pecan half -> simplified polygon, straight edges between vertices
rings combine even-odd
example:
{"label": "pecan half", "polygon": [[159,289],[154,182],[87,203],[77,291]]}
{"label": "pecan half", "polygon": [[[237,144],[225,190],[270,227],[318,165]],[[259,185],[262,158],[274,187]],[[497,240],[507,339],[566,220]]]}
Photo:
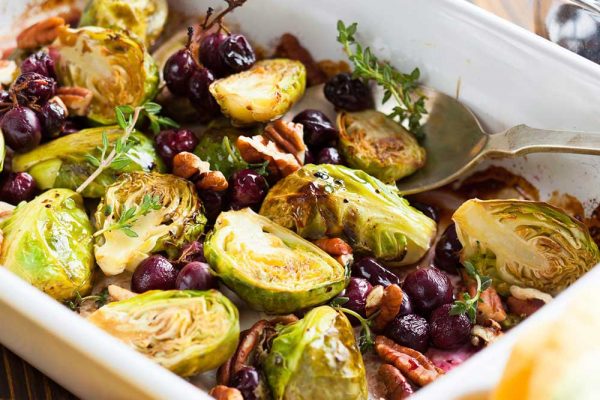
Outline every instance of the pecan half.
{"label": "pecan half", "polygon": [[219,171],[210,171],[201,175],[199,179],[196,184],[199,189],[216,191],[218,192],[226,190],[228,187],[228,182],[224,175]]}
{"label": "pecan half", "polygon": [[384,329],[386,325],[396,317],[400,311],[403,298],[403,291],[397,284],[393,284],[386,287],[384,290],[380,305],[380,312],[374,320],[374,329],[380,331]]}
{"label": "pecan half", "polygon": [[241,156],[246,162],[255,163],[265,161],[269,161],[269,172],[284,177],[300,169],[301,165],[295,157],[291,154],[286,153],[277,147],[275,143],[260,135],[251,137],[239,136],[236,142],[238,148]]}
{"label": "pecan half", "polygon": [[62,86],[57,89],[56,94],[62,101],[68,109],[70,115],[77,116],[86,116],[94,94],[87,88],[70,86]]}
{"label": "pecan half", "polygon": [[545,305],[545,302],[539,299],[529,299],[525,300],[519,299],[511,295],[508,297],[506,302],[510,312],[519,316],[523,317],[527,317],[531,315]]}
{"label": "pecan half", "polygon": [[[501,322],[505,320],[507,316],[502,301],[494,288],[490,287],[481,293],[480,297],[482,301],[477,304],[477,321],[481,324],[485,324],[490,320]],[[470,280],[467,287],[468,292],[472,297],[476,295],[476,284],[471,280]]]}
{"label": "pecan half", "polygon": [[217,376],[217,381],[219,384],[226,385],[230,384],[232,377],[245,365],[246,365],[252,352],[258,343],[261,335],[268,325],[268,321],[264,320],[260,320],[249,329],[241,333],[240,337],[240,341],[237,349],[233,356],[224,364],[218,369]]}
{"label": "pecan half", "polygon": [[209,394],[217,400],[244,400],[244,399],[241,393],[238,389],[229,387],[224,385],[217,385],[210,390]]}
{"label": "pecan half", "polygon": [[335,256],[345,255],[348,254],[352,254],[352,249],[350,245],[340,238],[322,238],[315,241],[314,240],[314,244],[330,255]]}
{"label": "pecan half", "polygon": [[32,25],[22,31],[16,38],[18,48],[23,49],[33,49],[47,45],[53,42],[57,37],[61,27],[65,26],[65,20],[60,17],[51,17]]}
{"label": "pecan half", "polygon": [[266,126],[263,133],[263,136],[272,141],[281,149],[294,156],[300,165],[304,164],[305,153],[307,148],[303,140],[303,128],[302,124],[284,121],[279,119]]}
{"label": "pecan half", "polygon": [[486,346],[498,340],[503,334],[501,326],[494,320],[490,320],[490,326],[474,325],[471,331],[471,343],[477,347],[481,345]]}
{"label": "pecan half", "polygon": [[202,160],[196,155],[192,153],[188,152],[182,152],[177,154],[173,158],[173,174],[180,177],[187,179],[197,174],[206,173],[210,171],[210,164]]}
{"label": "pecan half", "polygon": [[307,80],[308,86],[311,86],[321,84],[325,82],[327,78],[325,74],[320,70],[318,65],[313,58],[309,51],[301,45],[298,39],[293,35],[289,33],[284,33],[281,37],[279,43],[276,48],[275,53],[275,57],[287,58],[299,61],[305,66],[307,74]]}
{"label": "pecan half", "polygon": [[388,400],[402,400],[414,393],[414,392],[410,384],[400,370],[394,366],[389,364],[382,364],[378,371],[379,376],[385,387]]}
{"label": "pecan half", "polygon": [[386,362],[391,364],[397,368],[413,382],[420,386],[425,386],[444,374],[443,370],[437,367],[425,356],[421,353],[417,351],[397,344],[390,339],[383,336],[377,336],[375,342],[375,349],[378,355]]}
{"label": "pecan half", "polygon": [[379,310],[383,297],[385,289],[380,285],[376,285],[367,296],[365,308],[366,316],[369,317],[377,311]]}

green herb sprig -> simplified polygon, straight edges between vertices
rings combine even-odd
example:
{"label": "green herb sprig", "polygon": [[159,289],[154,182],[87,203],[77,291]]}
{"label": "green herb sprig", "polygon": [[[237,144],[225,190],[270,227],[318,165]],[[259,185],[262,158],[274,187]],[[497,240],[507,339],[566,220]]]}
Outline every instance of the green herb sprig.
{"label": "green herb sprig", "polygon": [[348,315],[355,317],[361,325],[358,341],[358,345],[361,353],[365,353],[373,347],[374,343],[374,338],[370,328],[373,320],[377,315],[379,313],[375,313],[369,318],[365,318],[354,311],[342,306],[349,301],[348,297],[339,296],[335,298],[329,303],[331,307]]}
{"label": "green herb sprig", "polygon": [[338,35],[337,39],[343,46],[345,52],[354,66],[353,76],[367,81],[372,80],[384,89],[382,104],[384,104],[393,97],[397,104],[389,116],[407,127],[415,136],[420,141],[424,139],[423,127],[420,122],[423,115],[427,113],[425,106],[426,97],[419,91],[420,70],[416,68],[409,74],[401,73],[388,62],[378,60],[369,47],[364,48],[361,44],[356,41],[357,22],[347,26],[340,19],[337,24]]}
{"label": "green herb sprig", "polygon": [[108,289],[109,288],[105,288],[96,295],[90,295],[83,297],[81,295],[77,290],[74,299],[66,301],[64,304],[73,311],[77,311],[81,306],[84,302],[92,300],[96,301],[96,306],[99,308],[105,305],[108,301],[109,296]]}
{"label": "green herb sprig", "polygon": [[449,313],[451,315],[455,315],[466,314],[473,324],[474,322],[475,324],[477,312],[477,306],[479,302],[483,302],[480,294],[491,286],[492,280],[490,277],[479,275],[472,263],[467,261],[464,264],[465,269],[469,276],[475,279],[477,284],[477,289],[476,293],[472,298],[467,292],[463,293],[461,300],[456,300],[452,306]]}
{"label": "green herb sprig", "polygon": [[[119,218],[116,222],[94,233],[94,236],[98,236],[109,231],[120,230],[126,235],[133,238],[138,237],[138,234],[132,229],[132,225],[140,218],[148,214],[154,210],[159,210],[162,206],[159,196],[153,196],[146,194],[143,198],[142,202],[139,206],[135,205],[124,209]],[[110,215],[112,212],[112,207],[108,204],[103,211],[106,216]]]}

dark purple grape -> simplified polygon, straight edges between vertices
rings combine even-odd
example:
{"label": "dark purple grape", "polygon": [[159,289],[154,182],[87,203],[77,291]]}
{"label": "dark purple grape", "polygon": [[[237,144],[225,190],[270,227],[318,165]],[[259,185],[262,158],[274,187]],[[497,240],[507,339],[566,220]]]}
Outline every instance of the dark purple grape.
{"label": "dark purple grape", "polygon": [[202,242],[197,241],[193,241],[183,246],[180,254],[177,260],[177,264],[184,266],[189,263],[197,261],[200,262],[207,262],[204,253],[204,247]]}
{"label": "dark purple grape", "polygon": [[318,152],[317,159],[317,164],[332,164],[336,165],[341,164],[341,157],[337,149],[333,147],[327,147]]}
{"label": "dark purple grape", "polygon": [[303,124],[304,140],[309,147],[316,148],[320,148],[331,142],[336,140],[338,135],[338,131],[333,125],[330,119],[321,111],[311,109],[307,109],[298,114],[294,117],[293,122]]}
{"label": "dark purple grape", "polygon": [[40,106],[44,105],[50,98],[54,96],[56,89],[56,81],[52,78],[33,72],[28,72],[22,74],[16,79],[11,88],[15,92],[18,103],[25,106],[31,106],[35,105]]}
{"label": "dark purple grape", "polygon": [[39,145],[41,138],[41,123],[36,113],[28,107],[16,106],[7,112],[3,117],[0,123],[0,127],[7,145],[11,147],[14,151],[22,153],[30,150]]}
{"label": "dark purple grape", "polygon": [[242,394],[244,400],[258,400],[258,397],[256,393],[260,383],[260,377],[258,371],[254,367],[248,366],[244,366],[232,377],[232,386],[238,389]]}
{"label": "dark purple grape", "polygon": [[27,57],[22,63],[20,67],[21,73],[25,73],[32,72],[51,78],[56,79],[54,64],[54,60],[44,51],[41,50]]}
{"label": "dark purple grape", "polygon": [[409,314],[407,315],[399,315],[390,323],[388,325],[386,329],[386,336],[387,336],[399,344],[416,350],[422,353],[426,351],[429,345],[429,326],[426,319],[416,314]]}
{"label": "dark purple grape", "polygon": [[315,158],[312,152],[308,149],[305,151],[305,155],[304,164],[314,164],[315,162]]}
{"label": "dark purple grape", "polygon": [[195,261],[187,264],[179,273],[176,280],[176,289],[181,290],[208,290],[217,286],[216,278],[211,274],[209,264],[202,262]]}
{"label": "dark purple grape", "polygon": [[177,276],[179,271],[164,257],[160,255],[152,255],[141,262],[135,270],[132,276],[131,287],[133,292],[142,293],[151,290],[170,290],[175,288]]}
{"label": "dark purple grape", "polygon": [[200,68],[192,74],[189,80],[189,88],[188,95],[191,102],[201,115],[208,118],[215,115],[219,112],[220,108],[216,101],[209,90],[209,86],[215,79],[212,73],[206,68]]}
{"label": "dark purple grape", "polygon": [[260,205],[268,191],[268,183],[264,177],[254,170],[250,169],[245,169],[234,173],[230,179],[230,183],[229,187],[230,193],[231,208],[235,210],[241,209],[247,207],[256,207]]}
{"label": "dark purple grape", "polygon": [[9,92],[5,90],[0,90],[0,119],[11,107],[12,109],[13,103]]}
{"label": "dark purple grape", "polygon": [[356,277],[364,278],[373,285],[381,285],[386,287],[392,284],[400,285],[400,279],[393,273],[380,264],[377,260],[371,257],[365,257],[355,262],[352,267],[352,275]]}
{"label": "dark purple grape", "polygon": [[372,108],[374,107],[374,100],[369,86],[359,79],[352,78],[352,75],[348,73],[340,73],[332,78],[325,84],[324,91],[325,96],[335,107],[349,111],[359,111]]}
{"label": "dark purple grape", "polygon": [[62,102],[54,98],[49,101],[41,108],[39,113],[43,128],[42,132],[45,138],[50,139],[58,137],[62,132],[65,127],[68,113],[66,108]]}
{"label": "dark purple grape", "polygon": [[201,63],[210,70],[218,77],[226,76],[226,71],[223,65],[219,49],[219,45],[228,37],[223,32],[219,32],[210,34],[204,37],[200,45],[199,54],[199,58]]}
{"label": "dark purple grape", "polygon": [[400,310],[398,315],[402,316],[405,315],[412,314],[414,313],[412,305],[410,298],[407,293],[403,293],[403,296]]}
{"label": "dark purple grape", "polygon": [[412,201],[411,200],[410,205],[418,210],[433,220],[437,223],[439,222],[439,210],[434,206],[420,202]]}
{"label": "dark purple grape", "polygon": [[77,123],[71,119],[67,119],[64,127],[62,133],[63,136],[75,133],[81,130]]}
{"label": "dark purple grape", "polygon": [[205,214],[209,223],[214,223],[214,222],[223,209],[225,209],[226,202],[224,196],[224,192],[218,192],[210,190],[199,190],[198,194],[202,202]]}
{"label": "dark purple grape", "polygon": [[347,297],[348,301],[342,305],[344,307],[354,311],[364,317],[366,316],[365,309],[367,296],[372,289],[372,285],[364,278],[351,277],[349,283],[345,290],[339,295],[342,297]]}
{"label": "dark purple grape", "polygon": [[455,224],[451,223],[445,230],[438,241],[435,248],[434,265],[439,268],[450,273],[457,274],[460,263],[460,252],[462,249],[462,245],[458,239]]}
{"label": "dark purple grape", "polygon": [[191,52],[187,49],[181,49],[169,57],[166,62],[163,71],[163,75],[167,86],[171,93],[181,96],[185,96],[188,94],[189,80],[193,73],[198,67],[194,60]]}
{"label": "dark purple grape", "polygon": [[437,307],[449,303],[453,301],[453,287],[447,275],[443,272],[435,268],[430,267],[416,270],[407,275],[402,287],[405,293],[409,295],[412,305],[419,314],[426,316]]}
{"label": "dark purple grape", "polygon": [[452,349],[460,346],[466,343],[469,339],[472,325],[468,317],[464,314],[454,315],[450,315],[452,304],[444,304],[433,311],[429,320],[431,341],[434,346],[443,349]]}
{"label": "dark purple grape", "polygon": [[185,129],[170,129],[162,131],[155,137],[156,147],[159,154],[166,163],[170,165],[174,156],[181,152],[192,152],[198,143],[198,139],[192,131]]}
{"label": "dark purple grape", "polygon": [[28,201],[34,198],[36,193],[36,185],[32,176],[25,172],[20,172],[16,173],[10,173],[4,179],[0,188],[0,200],[11,204],[16,205],[22,201]]}
{"label": "dark purple grape", "polygon": [[249,69],[256,61],[256,56],[252,47],[246,38],[240,34],[231,34],[222,41],[219,46],[219,53],[223,67],[225,68],[228,74],[238,73]]}

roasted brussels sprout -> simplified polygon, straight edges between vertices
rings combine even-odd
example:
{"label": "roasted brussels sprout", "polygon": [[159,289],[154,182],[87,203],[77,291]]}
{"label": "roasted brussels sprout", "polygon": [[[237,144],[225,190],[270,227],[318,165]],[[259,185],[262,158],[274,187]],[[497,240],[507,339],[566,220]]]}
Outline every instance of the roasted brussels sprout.
{"label": "roasted brussels sprout", "polygon": [[278,118],[285,114],[298,99],[303,95],[306,84],[306,71],[304,65],[300,62],[288,59],[271,59],[258,62],[249,70],[218,80],[211,84],[210,91],[220,106],[223,113],[231,118],[234,123],[240,125],[246,125],[258,122],[267,122]]}
{"label": "roasted brussels sprout", "polygon": [[91,290],[91,277],[94,264],[92,250],[92,226],[84,210],[82,199],[77,193],[67,189],[50,189],[29,202],[19,204],[10,217],[0,223],[3,236],[0,264],[49,295],[60,301],[67,300],[79,294],[84,295]]}
{"label": "roasted brussels sprout", "polygon": [[364,172],[337,165],[315,165],[309,164],[278,182],[269,192],[263,203],[260,213],[282,226],[292,229],[305,238],[318,239],[324,236],[343,237],[350,243],[356,253],[371,254],[378,258],[396,265],[406,265],[418,261],[429,248],[436,233],[436,222],[409,205],[408,201],[400,197],[398,190],[393,186],[385,184]]}
{"label": "roasted brussels sprout", "polygon": [[139,40],[147,46],[150,46],[159,36],[162,31],[167,19],[168,11],[167,0],[90,0],[83,12],[78,26],[97,26],[125,32],[135,38]]}
{"label": "roasted brussels sprout", "polygon": [[354,168],[361,169],[386,183],[391,184],[400,179],[413,173],[424,165],[426,157],[425,149],[419,145],[415,138],[405,128],[382,113],[374,110],[368,110],[360,112],[341,112],[338,116],[337,121],[339,132],[339,147],[349,166]]}
{"label": "roasted brussels sprout", "polygon": [[275,400],[310,399],[331,400],[364,399],[368,398],[365,368],[361,354],[356,344],[351,324],[343,314],[326,305],[314,309],[307,313],[302,320],[284,327],[273,341],[270,351],[264,363],[264,371]]}
{"label": "roasted brussels sprout", "polygon": [[215,290],[204,291],[179,290],[160,291],[156,290],[147,292],[125,300],[110,303],[91,314],[88,320],[159,364],[181,376],[190,376],[216,368],[227,360],[236,349],[239,335],[238,311],[234,304],[219,292]]}
{"label": "roasted brussels sprout", "polygon": [[246,208],[242,210],[225,212],[218,217],[214,229],[205,242],[204,247],[205,256],[213,269],[223,282],[254,308],[271,313],[287,313],[322,303],[332,298],[346,287],[349,274],[349,270],[315,245],[295,234]]}
{"label": "roasted brussels sprout", "polygon": [[153,98],[157,91],[159,79],[158,70],[153,60],[145,50],[144,46],[122,33],[100,27],[86,27],[75,29],[65,28],[60,30],[57,38],[51,47],[50,54],[54,54],[56,74],[61,85],[82,87],[92,91],[93,97],[90,106],[86,113],[87,117],[97,123],[106,125],[116,123],[114,108],[120,105],[138,106]]}
{"label": "roasted brussels sprout", "polygon": [[165,250],[174,256],[183,245],[197,239],[204,229],[206,219],[202,212],[202,206],[192,183],[174,175],[140,172],[122,174],[115,183],[109,186],[95,213],[96,241],[94,248],[96,261],[106,275],[116,275],[126,270],[133,271],[139,263],[151,253]]}
{"label": "roasted brussels sprout", "polygon": [[[86,157],[90,154],[98,158],[103,142],[103,133],[108,139],[110,144],[114,144],[123,134],[123,130],[117,126],[84,129],[74,134],[64,136],[44,144],[27,153],[21,154],[16,154],[13,160],[13,170],[17,172],[26,171],[33,176],[39,188],[43,190],[51,188],[67,188],[75,190],[78,186],[84,182],[97,167],[90,163]],[[165,171],[164,164],[156,152],[151,140],[138,132],[134,132],[130,137],[130,141],[134,144],[127,153],[130,163],[119,170],[107,168],[81,193],[85,197],[98,198],[104,194],[107,186],[113,183],[120,173],[135,171]]]}
{"label": "roasted brussels sprout", "polygon": [[481,274],[491,277],[498,291],[507,294],[511,285],[527,288],[532,288],[554,295],[566,288],[600,261],[600,253],[585,226],[556,208],[545,203],[519,200],[482,200],[474,199],[466,202],[458,208],[453,216],[458,237],[463,246],[461,257],[463,261],[470,261]]}

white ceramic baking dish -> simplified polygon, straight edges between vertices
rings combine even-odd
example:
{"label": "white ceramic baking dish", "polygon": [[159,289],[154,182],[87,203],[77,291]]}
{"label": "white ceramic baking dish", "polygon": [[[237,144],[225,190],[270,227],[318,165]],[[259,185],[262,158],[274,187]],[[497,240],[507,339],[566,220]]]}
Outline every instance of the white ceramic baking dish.
{"label": "white ceramic baking dish", "polygon": [[[600,131],[600,115],[597,110],[600,93],[600,67],[536,36],[460,0],[379,0],[367,2],[360,0],[251,0],[232,17],[256,41],[265,45],[271,44],[285,31],[295,33],[317,58],[342,58],[342,53],[335,39],[336,19],[359,22],[361,39],[402,69],[420,68],[426,84],[451,94],[459,93],[460,99],[472,108],[490,131],[497,131],[523,122],[536,127]],[[194,386],[159,367],[4,270],[0,269],[0,341],[80,397],[92,399],[155,399],[210,398]],[[543,199],[555,190],[571,194],[583,201],[588,212],[597,205],[600,195],[600,158],[587,156],[533,155],[513,160],[501,160],[495,162],[527,178],[539,188]],[[418,393],[414,398],[454,398],[488,388],[498,379],[515,334],[520,330],[560,308],[560,299],[522,325],[488,350],[483,351],[443,378]],[[42,0],[0,0],[0,45],[29,21],[35,19],[35,10],[26,5]],[[200,15],[209,5],[218,6],[219,1],[171,0],[172,7],[190,15]],[[591,273],[567,292],[572,292],[594,278]]]}

